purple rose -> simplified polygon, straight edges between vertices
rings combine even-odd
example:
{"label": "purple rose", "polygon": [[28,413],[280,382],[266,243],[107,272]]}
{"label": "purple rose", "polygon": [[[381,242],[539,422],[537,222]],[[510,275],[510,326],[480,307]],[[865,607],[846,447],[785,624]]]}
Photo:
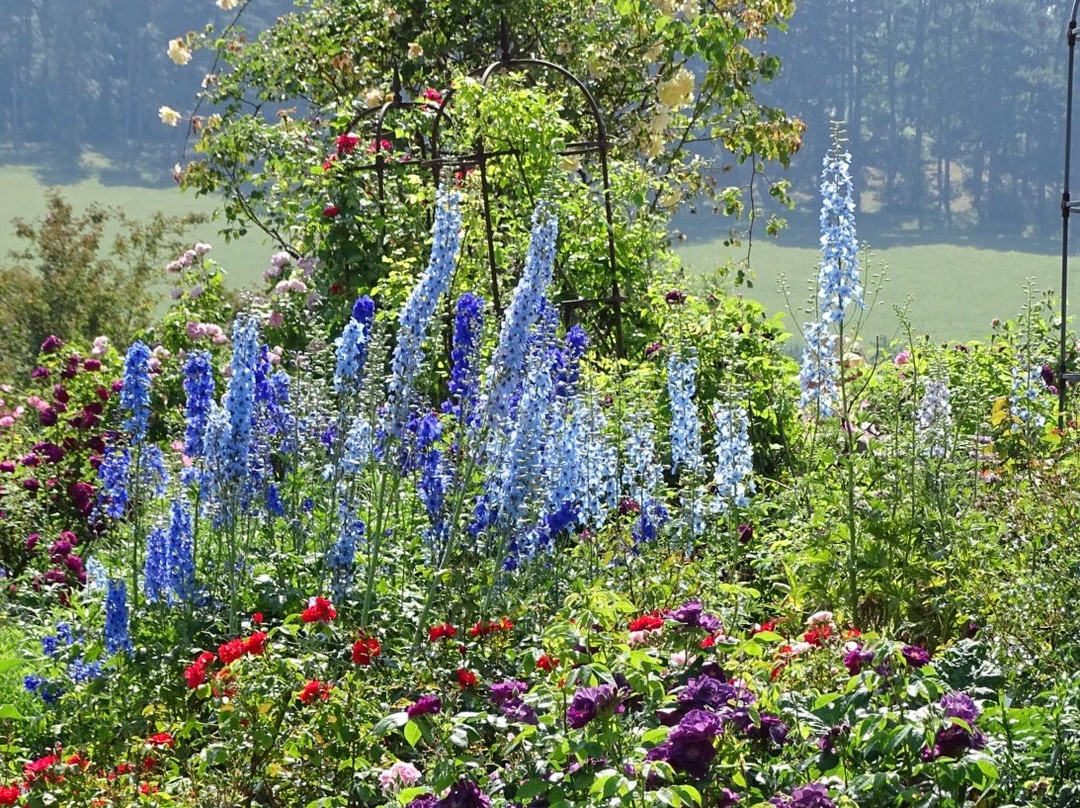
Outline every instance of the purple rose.
{"label": "purple rose", "polygon": [[42,366],[38,366],[30,373],[31,379],[48,379],[52,372],[46,367]]}
{"label": "purple rose", "polygon": [[500,705],[509,700],[517,698],[527,690],[528,686],[525,682],[512,680],[493,684],[489,686],[489,693],[493,702]]}
{"label": "purple rose", "polygon": [[16,467],[15,461],[7,460],[0,462],[0,472],[7,473],[11,473],[15,471]]}
{"label": "purple rose", "polygon": [[475,782],[466,778],[462,778],[450,788],[447,796],[435,803],[435,808],[490,808],[490,799]]}
{"label": "purple rose", "polygon": [[425,794],[412,800],[407,804],[406,808],[435,808],[438,802],[437,798],[433,795],[429,794]]}
{"label": "purple rose", "polygon": [[971,698],[963,693],[956,692],[946,694],[941,698],[940,703],[947,717],[960,719],[969,725],[973,726],[981,711]]}
{"label": "purple rose", "polygon": [[606,714],[620,714],[625,712],[625,706],[620,703],[618,694],[614,686],[609,684],[604,684],[596,687],[579,689],[575,694],[570,706],[567,711],[566,718],[569,726],[574,729],[581,729],[597,717]]}
{"label": "purple rose", "polygon": [[40,351],[44,353],[49,353],[54,352],[63,346],[63,342],[57,335],[49,335],[43,342],[40,347]]}
{"label": "purple rose", "polygon": [[407,716],[411,719],[424,715],[438,713],[442,708],[441,700],[436,696],[430,694],[422,696],[413,704],[406,709]]}
{"label": "purple rose", "polygon": [[718,631],[723,627],[720,620],[714,616],[703,612],[703,607],[698,599],[692,599],[676,609],[665,614],[667,618],[691,628],[700,628],[710,633]]}
{"label": "purple rose", "polygon": [[753,537],[753,526],[748,523],[743,523],[738,526],[737,531],[738,539],[740,543],[745,544],[749,543]]}
{"label": "purple rose", "polygon": [[501,713],[508,719],[513,722],[534,725],[538,725],[538,717],[534,709],[525,703],[522,699],[514,697],[506,700],[502,702],[498,705]]}
{"label": "purple rose", "polygon": [[782,795],[774,797],[770,800],[771,804],[780,808],[836,808],[834,802],[829,798],[826,786],[822,784],[811,784],[793,790],[790,796]]}
{"label": "purple rose", "polygon": [[678,772],[685,773],[697,779],[705,778],[710,763],[715,758],[716,750],[713,741],[722,732],[722,723],[719,717],[714,714],[697,709],[690,711],[670,734],[666,741],[648,752],[647,760],[664,760]]}
{"label": "purple rose", "polygon": [[874,658],[874,653],[866,650],[862,645],[858,645],[845,655],[843,663],[851,676],[857,675],[864,667],[872,662]]}
{"label": "purple rose", "polygon": [[910,666],[914,668],[920,668],[929,663],[931,656],[927,650],[918,646],[906,646],[901,649],[901,654]]}
{"label": "purple rose", "polygon": [[685,687],[678,695],[678,705],[688,710],[693,708],[719,710],[736,700],[737,692],[734,686],[707,675],[690,679]]}
{"label": "purple rose", "polygon": [[762,712],[758,714],[758,718],[756,722],[746,707],[728,711],[724,720],[733,726],[749,740],[769,743],[779,747],[785,743],[789,732],[789,728],[786,723],[776,716]]}
{"label": "purple rose", "polygon": [[970,750],[984,749],[986,740],[984,735],[980,731],[971,732],[959,725],[953,724],[938,731],[935,736],[935,742],[932,748],[924,747],[921,751],[921,755],[924,761],[932,761],[942,757],[959,758]]}

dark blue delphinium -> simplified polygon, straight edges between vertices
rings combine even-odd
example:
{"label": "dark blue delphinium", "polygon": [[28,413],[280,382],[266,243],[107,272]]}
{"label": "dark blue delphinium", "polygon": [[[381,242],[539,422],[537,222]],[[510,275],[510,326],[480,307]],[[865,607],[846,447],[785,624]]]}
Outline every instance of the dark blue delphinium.
{"label": "dark blue delphinium", "polygon": [[184,378],[183,387],[186,395],[185,412],[186,425],[184,439],[184,454],[192,458],[203,457],[205,450],[204,441],[211,405],[214,399],[215,385],[212,360],[209,353],[205,351],[193,351],[187,356],[184,366]]}
{"label": "dark blue delphinium", "polygon": [[124,421],[124,429],[128,432],[131,445],[138,445],[145,439],[149,425],[150,411],[150,362],[152,355],[150,348],[141,341],[136,341],[129,348],[125,357],[123,372],[123,385],[120,398],[120,406],[130,414]]}
{"label": "dark blue delphinium", "polygon": [[101,484],[98,495],[98,505],[107,517],[120,520],[124,516],[129,499],[128,489],[130,470],[130,455],[129,450],[110,445],[105,451],[103,459],[98,469],[98,474]]}
{"label": "dark blue delphinium", "polygon": [[234,324],[232,370],[223,400],[223,407],[228,415],[229,429],[227,440],[222,449],[225,471],[230,480],[239,481],[246,476],[248,469],[248,460],[253,438],[256,370],[259,354],[258,329],[256,321],[250,317],[239,317]]}
{"label": "dark blue delphinium", "polygon": [[449,397],[443,405],[443,411],[461,417],[464,411],[469,418],[474,415],[479,386],[478,359],[483,328],[484,300],[468,291],[458,299],[455,310],[453,333],[453,345],[451,353],[452,366],[448,385]]}
{"label": "dark blue delphinium", "polygon": [[146,540],[144,574],[144,592],[149,603],[164,602],[168,601],[171,593],[169,583],[170,548],[168,542],[168,534],[162,526],[156,526],[147,533]]}
{"label": "dark blue delphinium", "polygon": [[107,590],[105,605],[105,624],[104,635],[106,652],[111,655],[122,653],[130,654],[134,651],[129,633],[126,583],[118,579],[108,579]]}
{"label": "dark blue delphinium", "polygon": [[168,586],[178,599],[185,600],[191,599],[195,595],[194,540],[191,515],[183,499],[175,499],[171,505],[167,540],[169,549]]}

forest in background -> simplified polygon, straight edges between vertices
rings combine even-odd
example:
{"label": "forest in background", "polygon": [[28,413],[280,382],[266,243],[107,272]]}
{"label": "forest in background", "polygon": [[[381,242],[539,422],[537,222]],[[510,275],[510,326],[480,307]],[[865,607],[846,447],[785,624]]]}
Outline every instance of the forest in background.
{"label": "forest in background", "polygon": [[[1024,0],[801,0],[786,34],[774,36],[767,46],[783,60],[782,76],[754,93],[808,123],[804,147],[788,171],[798,199],[813,199],[830,118],[847,121],[864,221],[873,229],[947,238],[965,233],[1039,237],[1057,232],[1055,210],[1060,192],[1067,3]],[[0,95],[0,160],[38,164],[48,182],[64,183],[80,177],[79,157],[87,151],[105,155],[116,182],[139,184],[168,182],[167,167],[182,153],[185,132],[160,125],[156,112],[161,104],[189,110],[204,71],[177,69],[166,54],[167,40],[184,35],[198,19],[222,29],[237,13],[221,11],[208,0],[28,0],[0,5],[0,74],[8,90]],[[245,7],[241,22],[252,35],[295,7],[290,0],[258,0]],[[707,224],[691,219],[684,223],[691,237]]]}

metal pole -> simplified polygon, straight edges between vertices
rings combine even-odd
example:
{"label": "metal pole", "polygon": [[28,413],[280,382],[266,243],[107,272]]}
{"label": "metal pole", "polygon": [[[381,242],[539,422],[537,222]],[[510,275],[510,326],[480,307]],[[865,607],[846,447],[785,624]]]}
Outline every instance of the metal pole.
{"label": "metal pole", "polygon": [[1072,125],[1073,111],[1073,88],[1077,18],[1080,7],[1080,0],[1074,0],[1067,29],[1068,61],[1065,142],[1064,177],[1061,206],[1062,222],[1062,241],[1061,286],[1058,381],[1059,406],[1058,421],[1059,430],[1064,428],[1065,416],[1066,387],[1070,380],[1066,376],[1066,364],[1067,356],[1066,343],[1068,300],[1068,263],[1069,221],[1071,209],[1070,188]]}

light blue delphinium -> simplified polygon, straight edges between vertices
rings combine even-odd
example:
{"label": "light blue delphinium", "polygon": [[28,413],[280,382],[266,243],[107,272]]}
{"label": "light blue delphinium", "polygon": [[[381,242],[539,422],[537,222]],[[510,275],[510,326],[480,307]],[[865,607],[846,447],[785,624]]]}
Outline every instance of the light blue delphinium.
{"label": "light blue delphinium", "polygon": [[113,655],[123,652],[130,655],[133,651],[133,647],[129,632],[126,583],[122,580],[110,578],[108,581],[105,604],[105,624],[104,631],[105,649],[108,654]]}
{"label": "light blue delphinium", "polygon": [[355,573],[355,562],[358,543],[363,539],[365,528],[363,521],[353,513],[344,510],[342,517],[342,524],[338,538],[326,553],[326,566],[331,578],[330,586],[335,599],[341,601],[347,597],[352,586]]}
{"label": "light blue delphinium", "polygon": [[929,378],[924,380],[925,391],[916,413],[916,424],[917,432],[925,453],[934,458],[944,457],[948,450],[952,425],[950,395],[951,394],[945,381]]}
{"label": "light blue delphinium", "polygon": [[714,498],[712,508],[713,512],[723,512],[733,505],[743,508],[748,502],[748,495],[754,491],[754,485],[750,477],[753,470],[753,452],[749,437],[749,421],[745,408],[717,403],[712,410],[715,432],[714,440],[717,462],[713,479]]}
{"label": "light blue delphinium", "polygon": [[705,466],[701,445],[701,426],[695,400],[696,384],[695,379],[698,363],[696,352],[691,349],[685,357],[674,351],[669,355],[667,386],[671,410],[671,469],[673,474],[678,473],[680,465],[690,472],[703,474]]}
{"label": "light blue delphinium", "polygon": [[204,451],[204,438],[211,405],[214,399],[215,387],[212,359],[207,351],[193,351],[185,359],[183,388],[186,396],[185,411],[186,426],[184,436],[184,454],[191,458],[203,457]]}
{"label": "light blue delphinium", "polygon": [[1046,420],[1044,416],[1032,410],[1031,405],[1047,387],[1042,378],[1042,365],[1033,365],[1029,369],[1012,369],[1012,392],[1010,396],[1010,414],[1013,420],[1011,431],[1015,433],[1026,428],[1040,430],[1045,426]]}
{"label": "light blue delphinium", "polygon": [[855,205],[850,166],[851,155],[845,150],[842,130],[834,125],[832,146],[824,161],[821,185],[822,205],[820,215],[820,244],[822,256],[819,268],[819,306],[821,319],[827,323],[842,323],[849,304],[854,303],[860,308],[864,308],[858,261],[858,247],[854,217]]}
{"label": "light blue delphinium", "polygon": [[389,396],[391,404],[391,430],[396,437],[400,437],[408,414],[414,381],[424,360],[423,344],[440,299],[450,285],[457,260],[461,239],[461,195],[457,192],[440,189],[437,202],[431,252],[427,269],[414,287],[402,309],[399,320],[400,327],[392,357]]}
{"label": "light blue delphinium", "polygon": [[799,376],[801,391],[799,406],[805,411],[816,410],[821,417],[829,417],[833,412],[837,399],[838,363],[836,355],[837,336],[830,332],[827,323],[821,321],[805,324],[803,333],[806,344],[803,351],[801,367]]}
{"label": "light blue delphinium", "polygon": [[165,463],[164,455],[160,447],[149,443],[142,449],[139,468],[139,480],[144,492],[149,491],[154,497],[160,497],[164,495],[168,487],[171,477]]}
{"label": "light blue delphinium", "polygon": [[374,438],[371,424],[366,414],[362,413],[354,417],[346,435],[340,460],[341,471],[346,474],[357,474],[365,467],[372,455]]}
{"label": "light blue delphinium", "polygon": [[123,372],[123,386],[120,397],[120,407],[129,413],[123,424],[132,446],[138,445],[145,439],[149,425],[150,411],[150,364],[152,353],[149,347],[137,339],[130,347],[125,356]]}
{"label": "light blue delphinium", "polygon": [[578,436],[581,442],[578,450],[579,492],[582,522],[588,527],[595,530],[603,526],[609,513],[618,503],[619,485],[617,476],[618,462],[618,450],[615,442],[606,439],[607,420],[599,406],[591,399],[580,398],[575,404],[575,420],[579,422]]}
{"label": "light blue delphinium", "polygon": [[625,458],[622,467],[621,481],[624,494],[637,502],[643,507],[648,499],[652,499],[662,480],[662,468],[657,457],[655,428],[651,419],[644,412],[632,412],[623,423],[623,433]]}
{"label": "light blue delphinium", "polygon": [[505,421],[510,414],[512,396],[521,381],[529,346],[529,331],[539,316],[544,295],[552,280],[558,225],[554,212],[542,201],[533,212],[530,242],[523,271],[503,318],[497,347],[488,372],[488,412],[493,422]]}

